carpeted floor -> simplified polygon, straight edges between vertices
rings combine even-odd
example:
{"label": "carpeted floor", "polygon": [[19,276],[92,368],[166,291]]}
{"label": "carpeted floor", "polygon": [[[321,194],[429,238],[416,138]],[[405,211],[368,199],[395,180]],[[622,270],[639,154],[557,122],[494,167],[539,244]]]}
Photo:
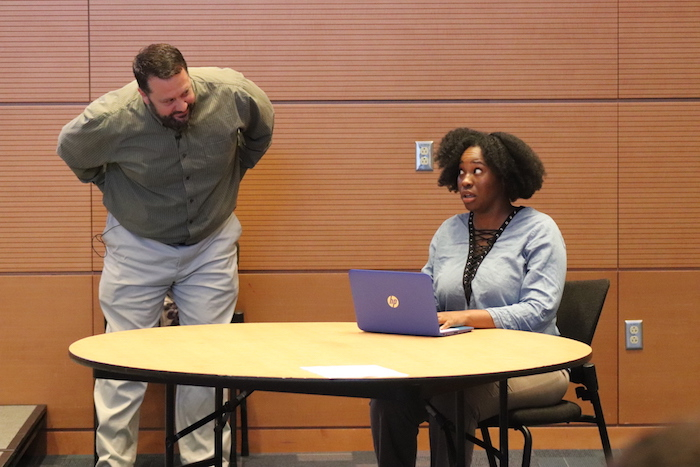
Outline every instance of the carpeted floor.
{"label": "carpeted floor", "polygon": [[[373,452],[341,452],[335,453],[264,454],[258,454],[238,459],[238,467],[376,467],[376,461]],[[531,467],[606,467],[602,451],[590,450],[538,450],[533,453]],[[44,467],[91,467],[93,460],[92,456],[47,456],[39,466]],[[140,455],[135,467],[163,467],[163,455]],[[488,463],[484,451],[476,451],[474,457],[472,467],[487,467]],[[425,452],[420,452],[416,467],[429,467],[429,454]],[[509,464],[515,466],[520,466],[522,451],[512,451]]]}

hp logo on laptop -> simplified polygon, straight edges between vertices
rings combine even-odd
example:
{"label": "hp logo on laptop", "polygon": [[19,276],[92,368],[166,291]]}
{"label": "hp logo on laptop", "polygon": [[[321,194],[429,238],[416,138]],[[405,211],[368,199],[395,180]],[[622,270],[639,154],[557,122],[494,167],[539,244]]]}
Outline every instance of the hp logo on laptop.
{"label": "hp logo on laptop", "polygon": [[392,295],[389,295],[387,299],[387,304],[392,308],[398,308],[399,304],[399,300],[396,296]]}

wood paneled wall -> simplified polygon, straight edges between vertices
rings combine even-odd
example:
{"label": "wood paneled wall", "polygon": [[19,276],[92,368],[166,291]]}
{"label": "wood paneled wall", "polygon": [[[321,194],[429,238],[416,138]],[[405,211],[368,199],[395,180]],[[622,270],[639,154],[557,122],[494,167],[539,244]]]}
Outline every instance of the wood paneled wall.
{"label": "wood paneled wall", "polygon": [[191,66],[218,64],[234,67],[252,77],[276,101],[483,99],[617,98],[617,65],[618,3],[602,0],[548,2],[539,0],[490,2],[478,1],[355,0],[344,2],[326,2],[318,0],[208,0],[197,4],[173,6],[168,0],[158,0],[145,4],[136,0],[90,0],[90,67],[93,98],[131,79],[129,66],[135,52],[146,43],[161,41],[179,43]]}
{"label": "wood paneled wall", "polygon": [[625,102],[620,105],[619,194],[619,233],[620,237],[619,256],[621,268],[698,268],[700,261],[700,136],[700,103],[696,99],[685,102]]}
{"label": "wood paneled wall", "polygon": [[[413,154],[415,140],[439,140],[450,129],[467,124],[492,131],[503,128],[520,135],[538,149],[549,173],[544,190],[528,203],[551,214],[560,225],[567,240],[571,267],[614,268],[617,238],[616,199],[617,180],[616,141],[616,105],[606,103],[543,104],[539,103],[390,103],[332,104],[278,105],[277,133],[272,151],[245,182],[237,211],[244,226],[242,267],[267,270],[320,269],[342,270],[351,267],[418,269],[426,262],[428,242],[442,221],[463,209],[457,195],[436,186],[437,173],[416,172]],[[591,165],[597,166],[595,179],[587,173]],[[593,226],[589,220],[594,215],[597,220]],[[596,183],[593,191],[586,182]]]}
{"label": "wood paneled wall", "polygon": [[[617,445],[638,428],[668,422],[680,416],[673,407],[679,400],[687,412],[700,411],[690,389],[700,382],[700,372],[688,355],[697,355],[700,345],[694,337],[700,289],[700,169],[700,106],[700,39],[696,33],[700,10],[696,1],[592,0],[463,1],[359,0],[332,3],[318,0],[202,0],[196,4],[102,0],[0,1],[0,58],[4,65],[0,88],[0,370],[0,403],[48,403],[51,453],[91,452],[91,384],[89,371],[67,360],[67,344],[102,328],[96,286],[101,268],[100,245],[91,238],[101,232],[105,215],[98,191],[80,184],[54,153],[59,129],[92,99],[131,80],[130,62],[139,48],[153,42],[172,42],[184,52],[190,66],[228,66],[243,72],[268,92],[278,112],[273,147],[243,182],[237,212],[243,225],[240,308],[254,321],[352,320],[346,270],[355,267],[416,270],[424,264],[431,235],[445,218],[464,209],[455,195],[436,185],[437,172],[415,172],[414,141],[439,139],[454,126],[514,132],[533,145],[549,172],[543,190],[526,203],[553,215],[566,237],[571,278],[608,277],[614,282],[594,344],[594,359],[599,368],[606,414]],[[366,401],[260,393],[250,398],[253,449],[259,452],[370,448]],[[154,386],[144,408],[142,450],[159,450],[162,393]],[[567,445],[556,439],[561,429],[542,430],[536,441],[555,448],[597,447],[594,433],[584,428],[568,428]],[[645,319],[645,348],[641,352],[624,350],[624,319]]]}

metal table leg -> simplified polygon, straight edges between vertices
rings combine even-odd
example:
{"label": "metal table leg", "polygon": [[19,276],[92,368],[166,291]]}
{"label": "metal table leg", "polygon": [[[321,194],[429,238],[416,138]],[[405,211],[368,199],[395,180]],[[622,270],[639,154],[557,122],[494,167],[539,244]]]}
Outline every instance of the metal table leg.
{"label": "metal table leg", "polygon": [[457,391],[455,394],[455,432],[456,436],[455,443],[455,467],[465,467],[465,432],[464,409],[464,391]]}
{"label": "metal table leg", "polygon": [[501,467],[508,467],[509,460],[508,437],[509,414],[508,413],[508,380],[503,380],[498,383],[499,387],[500,410],[499,417],[499,435],[500,439],[499,450],[501,453]]}
{"label": "metal table leg", "polygon": [[176,386],[173,384],[166,384],[165,420],[165,467],[173,467],[174,463],[175,427],[175,390]]}

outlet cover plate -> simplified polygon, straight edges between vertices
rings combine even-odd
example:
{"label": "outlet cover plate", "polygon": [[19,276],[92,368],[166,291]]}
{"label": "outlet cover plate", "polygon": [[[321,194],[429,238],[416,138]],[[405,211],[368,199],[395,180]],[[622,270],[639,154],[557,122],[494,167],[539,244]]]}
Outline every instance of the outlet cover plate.
{"label": "outlet cover plate", "polygon": [[625,337],[626,349],[630,350],[634,350],[643,349],[643,320],[625,320]]}
{"label": "outlet cover plate", "polygon": [[433,160],[432,156],[433,148],[433,141],[415,141],[416,149],[416,171],[433,171]]}

